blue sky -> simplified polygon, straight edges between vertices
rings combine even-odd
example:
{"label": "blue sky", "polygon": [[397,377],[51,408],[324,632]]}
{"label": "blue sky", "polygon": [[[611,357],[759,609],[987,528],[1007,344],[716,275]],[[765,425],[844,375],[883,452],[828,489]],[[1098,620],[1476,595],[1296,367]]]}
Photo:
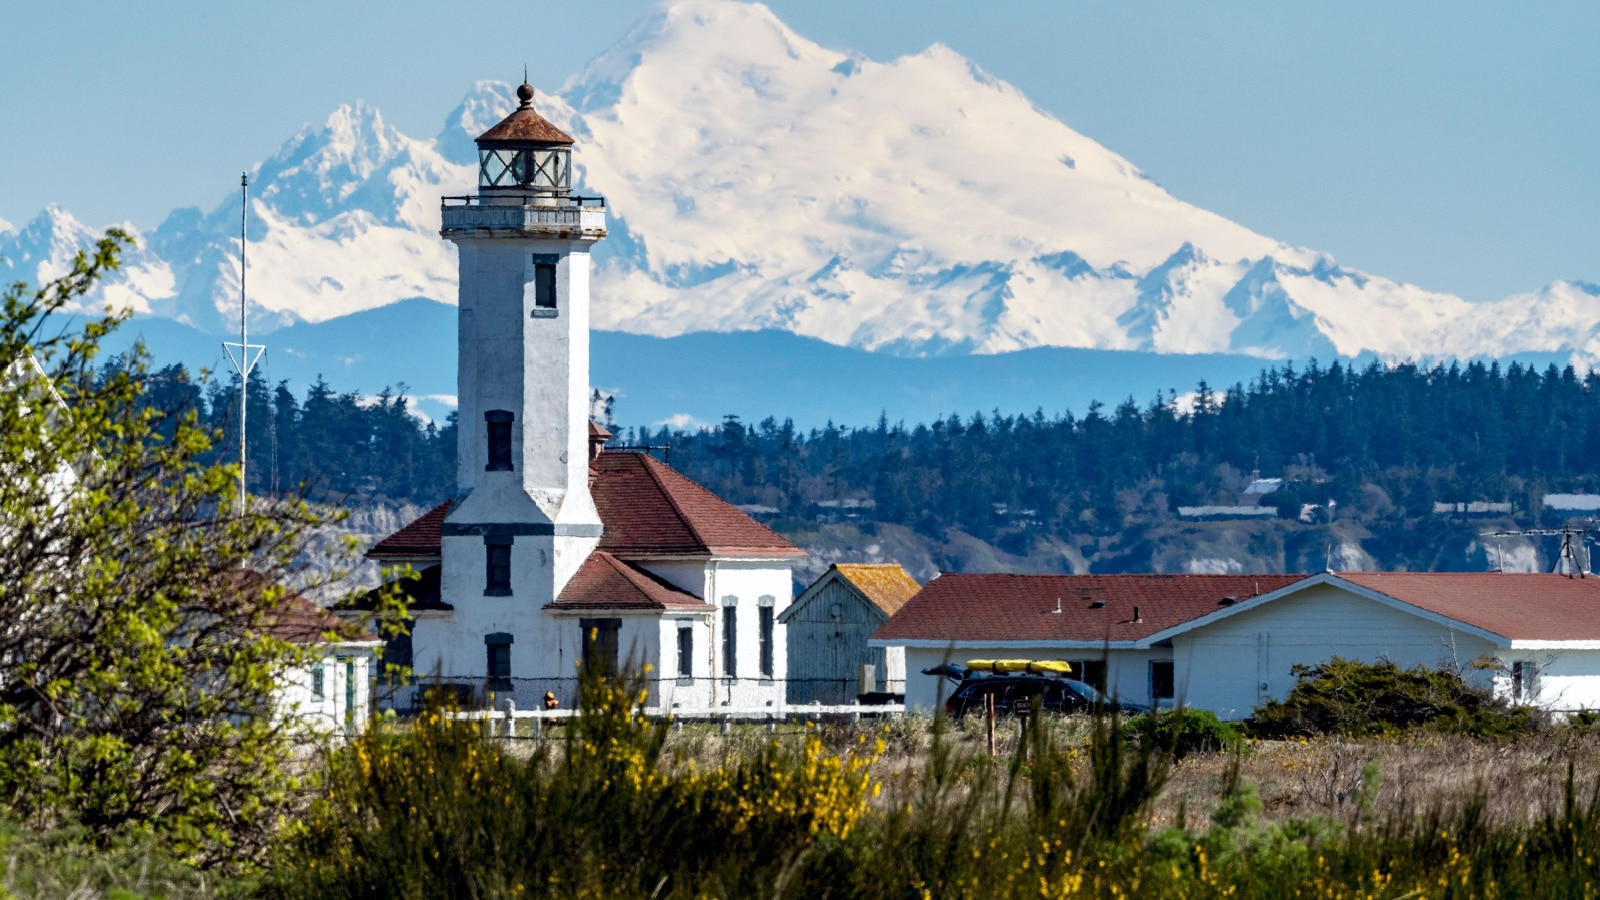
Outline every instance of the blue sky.
{"label": "blue sky", "polygon": [[[1330,252],[1347,265],[1473,299],[1487,299],[1561,279],[1600,280],[1600,3],[1486,3],[1078,2],[934,0],[774,0],[769,5],[801,34],[828,46],[886,60],[942,41],[1029,95],[1042,108],[1136,163],[1174,194],[1277,239]],[[408,135],[430,137],[474,79],[516,77],[526,62],[533,82],[551,91],[651,6],[638,0],[326,3],[88,2],[6,3],[0,23],[0,216],[19,224],[53,201],[95,226],[125,219],[150,228],[173,206],[212,206],[235,188],[238,172],[341,103],[365,98]]]}

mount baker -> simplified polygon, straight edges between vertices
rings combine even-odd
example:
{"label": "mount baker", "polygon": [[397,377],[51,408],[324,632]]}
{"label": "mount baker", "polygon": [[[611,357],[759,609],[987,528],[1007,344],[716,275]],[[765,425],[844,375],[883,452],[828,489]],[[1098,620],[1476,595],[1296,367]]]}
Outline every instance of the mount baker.
{"label": "mount baker", "polygon": [[[1285,245],[1173,197],[1128,161],[1034,107],[1023,94],[942,45],[886,63],[838,52],[805,40],[763,6],[722,0],[684,0],[660,8],[553,93],[536,95],[535,107],[577,139],[578,192],[607,198],[612,232],[596,251],[594,327],[664,337],[699,331],[781,330],[847,347],[906,356],[1000,353],[1038,347],[1238,354],[1277,359],[1373,354],[1390,359],[1560,354],[1586,366],[1600,359],[1600,285],[1559,281],[1532,292],[1480,304],[1342,267],[1326,254]],[[455,250],[438,236],[440,194],[465,194],[476,181],[472,139],[516,105],[510,84],[485,81],[474,86],[431,141],[401,135],[361,101],[338,109],[321,126],[307,126],[254,169],[250,217],[249,276],[256,331],[323,322],[416,298],[454,302]],[[218,334],[231,328],[237,314],[238,198],[230,194],[214,210],[178,209],[141,241],[99,300]],[[30,280],[50,278],[97,233],[53,206],[19,229],[0,221],[0,274]]]}

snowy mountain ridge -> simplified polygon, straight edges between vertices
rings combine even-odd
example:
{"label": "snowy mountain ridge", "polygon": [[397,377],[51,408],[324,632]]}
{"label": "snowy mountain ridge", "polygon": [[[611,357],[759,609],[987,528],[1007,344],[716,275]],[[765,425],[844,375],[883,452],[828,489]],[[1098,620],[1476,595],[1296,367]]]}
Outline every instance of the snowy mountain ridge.
{"label": "snowy mountain ridge", "polygon": [[[1388,358],[1503,356],[1521,352],[1567,353],[1582,365],[1600,361],[1600,286],[1559,281],[1525,294],[1479,304],[1342,267],[1327,255],[1283,244],[1173,197],[1130,162],[1033,106],[1023,94],[942,45],[885,63],[824,48],[794,33],[764,6],[723,0],[683,0],[660,7],[552,94],[536,94],[538,110],[577,138],[579,191],[608,198],[611,234],[596,250],[594,326],[664,337],[699,331],[783,330],[844,346],[901,354],[994,353],[1048,346],[1323,359],[1372,352]],[[469,193],[476,177],[472,139],[516,105],[508,83],[476,83],[431,141],[404,136],[362,102],[338,108],[322,125],[305,127],[252,172],[249,285],[260,329],[323,321],[417,297],[454,302],[455,249],[437,236],[439,195]],[[210,211],[178,209],[144,241],[101,299],[220,333],[236,316],[239,208],[236,193]],[[10,278],[44,278],[94,233],[53,207],[19,229],[0,227],[0,256],[10,260]]]}

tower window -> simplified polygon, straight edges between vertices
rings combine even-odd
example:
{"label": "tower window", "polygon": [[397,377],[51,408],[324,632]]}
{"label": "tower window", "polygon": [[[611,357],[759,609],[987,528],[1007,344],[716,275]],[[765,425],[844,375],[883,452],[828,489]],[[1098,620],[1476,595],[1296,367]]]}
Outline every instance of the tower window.
{"label": "tower window", "polygon": [[763,678],[773,678],[774,670],[774,608],[770,606],[762,606],[758,608],[759,622],[759,651],[760,673]]}
{"label": "tower window", "polygon": [[514,640],[512,634],[501,632],[489,634],[485,637],[486,655],[486,673],[490,690],[509,690],[511,686],[511,646]]}
{"label": "tower window", "polygon": [[680,678],[691,678],[693,674],[693,659],[694,645],[692,624],[679,624],[677,631],[677,646],[678,656],[677,673]]}
{"label": "tower window", "polygon": [[536,264],[534,268],[535,294],[535,307],[540,309],[556,310],[556,265],[552,263],[541,263]]}
{"label": "tower window", "polygon": [[514,416],[512,412],[501,410],[490,410],[485,413],[487,445],[487,458],[486,471],[509,471],[513,469],[512,446],[512,425]]}
{"label": "tower window", "polygon": [[511,587],[511,560],[512,538],[491,536],[485,538],[486,552],[486,579],[485,596],[510,596],[512,592]]}

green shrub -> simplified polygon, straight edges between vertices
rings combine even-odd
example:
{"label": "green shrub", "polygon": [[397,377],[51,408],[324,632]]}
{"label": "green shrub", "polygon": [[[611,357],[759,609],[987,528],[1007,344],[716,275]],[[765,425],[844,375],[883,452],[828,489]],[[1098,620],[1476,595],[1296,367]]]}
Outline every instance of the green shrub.
{"label": "green shrub", "polygon": [[1486,690],[1468,684],[1456,673],[1419,666],[1406,670],[1391,662],[1365,663],[1335,657],[1326,663],[1292,668],[1297,681],[1284,701],[1269,700],[1255,710],[1251,729],[1257,734],[1269,737],[1308,736],[1322,734],[1356,736],[1389,734],[1418,729],[1483,737],[1502,736],[1530,730],[1539,725],[1540,715],[1532,708],[1512,706]]}
{"label": "green shrub", "polygon": [[1215,714],[1206,710],[1180,708],[1169,711],[1159,711],[1137,716],[1127,721],[1122,730],[1124,737],[1154,751],[1169,753],[1175,761],[1197,752],[1214,752],[1240,745],[1245,737],[1237,726],[1219,720]]}

